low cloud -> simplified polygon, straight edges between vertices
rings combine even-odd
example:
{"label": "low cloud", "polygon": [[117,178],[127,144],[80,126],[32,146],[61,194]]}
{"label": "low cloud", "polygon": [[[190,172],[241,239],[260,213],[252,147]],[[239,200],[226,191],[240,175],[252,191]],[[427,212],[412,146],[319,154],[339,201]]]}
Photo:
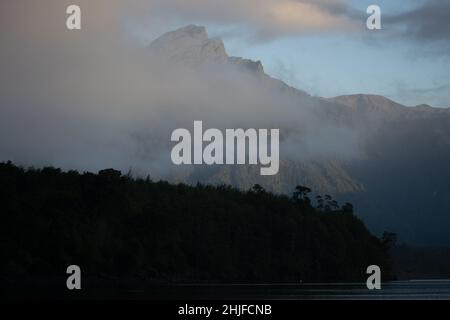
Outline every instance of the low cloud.
{"label": "low cloud", "polygon": [[[173,169],[170,159],[170,133],[177,128],[191,128],[194,120],[203,120],[205,127],[224,128],[292,128],[282,134],[281,148],[289,146],[289,158],[301,158],[306,152],[308,157],[336,155],[340,152],[351,155],[354,144],[351,130],[345,132],[318,118],[309,98],[287,94],[244,72],[226,67],[214,67],[199,70],[154,60],[147,50],[119,31],[120,19],[116,12],[104,3],[89,4],[81,1],[83,21],[81,31],[66,31],[64,22],[65,2],[48,1],[54,5],[50,9],[32,1],[20,0],[1,5],[2,18],[0,32],[2,43],[0,60],[0,160],[11,160],[24,165],[52,165],[69,169],[96,170],[111,166],[126,171],[129,167],[141,174],[152,173],[164,177]],[[332,134],[324,136],[318,135],[319,129]],[[128,9],[143,3],[134,0]],[[313,24],[320,25],[319,15]],[[171,2],[182,7],[182,2]],[[331,150],[322,146],[332,145]]]}

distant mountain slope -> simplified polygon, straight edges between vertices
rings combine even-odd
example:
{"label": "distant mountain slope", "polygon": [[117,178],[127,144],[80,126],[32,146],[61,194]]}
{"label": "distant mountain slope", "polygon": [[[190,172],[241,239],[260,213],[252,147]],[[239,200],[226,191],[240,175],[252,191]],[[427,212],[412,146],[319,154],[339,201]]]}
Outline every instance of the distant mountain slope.
{"label": "distant mountain slope", "polygon": [[330,101],[346,107],[347,113],[350,109],[353,114],[360,116],[359,120],[372,121],[390,121],[397,120],[401,118],[414,118],[442,116],[445,117],[450,115],[450,109],[434,108],[428,105],[420,105],[413,107],[408,107],[400,104],[385,97],[377,95],[361,94],[354,95],[346,95],[327,99]]}
{"label": "distant mountain slope", "polygon": [[[251,166],[194,167],[185,175],[174,179],[194,183],[198,181],[221,184],[225,183],[245,189],[257,182],[273,192],[289,193],[296,184],[308,185],[320,193],[330,193],[344,200],[349,198],[356,204],[357,212],[378,235],[386,229],[399,233],[399,239],[416,244],[450,244],[450,181],[450,111],[425,105],[407,107],[381,96],[364,94],[340,96],[326,99],[310,95],[266,74],[260,62],[227,56],[222,40],[209,38],[204,27],[189,26],[166,34],[154,41],[149,47],[150,52],[178,63],[192,65],[219,64],[231,68],[235,67],[255,75],[263,89],[281,96],[280,106],[287,101],[298,109],[298,120],[283,125],[280,129],[285,139],[291,131],[297,132],[297,138],[301,140],[304,135],[303,129],[311,123],[321,124],[309,132],[310,142],[319,137],[314,144],[301,144],[283,150],[290,154],[297,147],[296,153],[305,153],[309,147],[322,151],[335,148],[335,153],[315,152],[311,157],[283,158],[279,175],[272,177],[261,177]],[[346,145],[358,146],[358,154],[346,158]],[[339,136],[340,131],[348,132],[354,141],[346,140],[346,135]],[[338,139],[333,142],[332,137],[337,134]],[[281,108],[275,103],[272,108]]]}

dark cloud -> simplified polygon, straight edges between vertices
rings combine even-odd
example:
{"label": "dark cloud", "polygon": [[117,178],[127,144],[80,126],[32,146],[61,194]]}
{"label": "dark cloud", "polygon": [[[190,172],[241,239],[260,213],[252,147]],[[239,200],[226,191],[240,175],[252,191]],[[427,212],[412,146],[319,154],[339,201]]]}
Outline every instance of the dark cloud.
{"label": "dark cloud", "polygon": [[425,2],[420,6],[412,10],[395,15],[384,17],[384,21],[389,28],[393,28],[400,32],[404,37],[422,42],[434,42],[443,44],[447,47],[449,46],[450,38],[450,1],[435,0],[431,0]]}

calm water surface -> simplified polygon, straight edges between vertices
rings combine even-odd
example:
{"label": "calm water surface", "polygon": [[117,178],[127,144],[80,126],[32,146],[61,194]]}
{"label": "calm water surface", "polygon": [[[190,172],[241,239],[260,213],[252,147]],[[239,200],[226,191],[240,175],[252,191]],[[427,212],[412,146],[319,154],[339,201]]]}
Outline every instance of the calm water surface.
{"label": "calm water surface", "polygon": [[34,283],[32,287],[28,284],[22,287],[12,282],[3,293],[8,298],[21,298],[25,297],[42,299],[53,298],[112,299],[175,299],[179,300],[192,299],[224,299],[228,300],[243,299],[264,299],[275,300],[280,299],[285,300],[294,299],[348,299],[352,300],[381,299],[393,300],[397,299],[440,300],[450,300],[450,280],[417,280],[388,282],[382,283],[382,290],[368,290],[365,284],[361,283],[300,284],[238,284],[232,285],[210,284],[147,285],[140,282],[113,283],[84,282],[83,290],[76,293],[68,291],[65,287],[65,278],[60,281],[56,281],[52,284],[44,280]]}
{"label": "calm water surface", "polygon": [[416,280],[412,281],[399,281],[383,283],[381,290],[368,290],[365,284],[353,283],[311,284],[281,284],[239,285],[181,285],[173,287],[175,296],[184,296],[184,295],[202,298],[222,298],[226,299],[230,298],[255,299],[363,299],[386,299],[390,300],[395,299],[433,299],[439,299],[450,300],[450,280]]}

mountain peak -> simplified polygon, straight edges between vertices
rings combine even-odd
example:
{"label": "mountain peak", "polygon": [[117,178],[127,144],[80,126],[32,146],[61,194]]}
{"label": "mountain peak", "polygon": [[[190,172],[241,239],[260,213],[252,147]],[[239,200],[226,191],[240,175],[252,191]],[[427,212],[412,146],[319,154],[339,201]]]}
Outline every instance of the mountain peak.
{"label": "mountain peak", "polygon": [[224,61],[228,59],[228,57],[223,43],[221,39],[213,38],[209,38],[205,26],[189,25],[173,31],[167,32],[152,42],[149,47],[152,53],[176,62],[182,62],[192,64],[196,64],[213,61]]}
{"label": "mountain peak", "polygon": [[171,32],[168,33],[170,33],[183,35],[188,34],[193,36],[198,35],[204,37],[206,40],[208,37],[207,32],[205,27],[192,24],[184,27],[182,27]]}
{"label": "mountain peak", "polygon": [[152,42],[149,47],[150,52],[155,55],[169,60],[173,62],[196,66],[201,64],[214,62],[225,63],[235,66],[242,70],[258,75],[265,74],[261,61],[255,61],[238,57],[229,57],[225,49],[223,41],[219,38],[210,38],[204,26],[190,25],[171,31],[164,34]]}
{"label": "mountain peak", "polygon": [[167,32],[162,35],[152,42],[151,46],[155,44],[160,43],[172,41],[178,41],[181,39],[189,39],[192,41],[208,41],[208,35],[205,26],[189,25],[186,26],[182,27],[172,31]]}
{"label": "mountain peak", "polygon": [[358,109],[362,111],[377,112],[387,112],[389,113],[394,111],[398,112],[404,109],[404,106],[383,96],[379,95],[369,94],[355,94],[351,95],[344,95],[328,99],[334,102],[350,107],[355,110]]}
{"label": "mountain peak", "polygon": [[231,63],[239,67],[245,68],[248,71],[256,73],[264,73],[264,69],[262,64],[261,61],[255,61],[238,57],[230,57],[229,60]]}

